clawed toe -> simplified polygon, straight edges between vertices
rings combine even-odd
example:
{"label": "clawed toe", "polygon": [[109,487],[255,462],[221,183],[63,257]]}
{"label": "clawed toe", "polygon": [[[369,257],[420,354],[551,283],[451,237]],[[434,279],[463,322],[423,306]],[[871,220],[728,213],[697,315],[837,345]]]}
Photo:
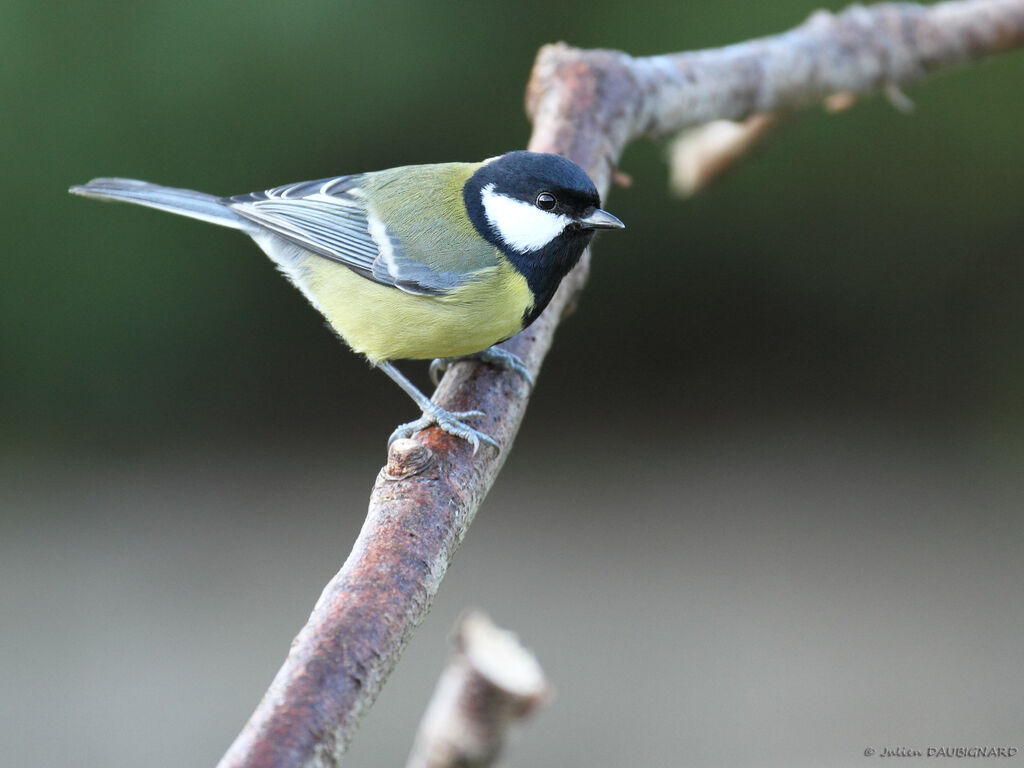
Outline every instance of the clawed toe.
{"label": "clawed toe", "polygon": [[[469,427],[464,421],[486,417],[485,412],[478,410],[455,412],[448,412],[436,405],[422,393],[388,361],[379,361],[374,364],[400,386],[416,403],[422,412],[422,416],[417,420],[398,426],[392,433],[388,441],[389,449],[396,440],[410,437],[414,434],[433,425],[450,434],[468,441],[473,447],[474,455],[478,450],[482,442],[500,452],[500,444],[487,434]],[[443,370],[452,360],[443,359],[434,361],[430,370]]]}
{"label": "clawed toe", "polygon": [[429,374],[431,381],[435,387],[439,385],[441,379],[452,363],[452,358],[437,358],[432,360],[429,366]]}
{"label": "clawed toe", "polygon": [[414,434],[430,426],[432,422],[424,416],[415,421],[402,424],[395,428],[388,440],[387,444],[389,449],[396,440],[409,438]]}
{"label": "clawed toe", "polygon": [[465,424],[464,420],[486,417],[485,413],[479,410],[459,412],[449,412],[435,407],[415,421],[400,425],[393,432],[388,441],[389,448],[396,440],[409,437],[422,430],[435,425],[443,431],[454,436],[468,441],[473,447],[473,454],[477,453],[482,442],[500,452],[500,444],[488,435]]}
{"label": "clawed toe", "polygon": [[453,363],[465,359],[475,359],[490,365],[515,372],[525,380],[531,388],[534,384],[534,377],[520,357],[512,353],[497,347],[491,347],[480,352],[461,357],[436,358],[429,364],[429,374],[432,382],[436,386],[440,383],[440,379]]}
{"label": "clawed toe", "polygon": [[521,358],[514,354],[497,347],[492,347],[480,353],[479,359],[487,363],[516,373],[524,379],[532,389],[534,384],[534,380],[533,376]]}
{"label": "clawed toe", "polygon": [[461,421],[468,419],[477,419],[486,417],[486,412],[479,410],[470,410],[472,411],[450,412],[441,411],[454,419],[454,420]]}

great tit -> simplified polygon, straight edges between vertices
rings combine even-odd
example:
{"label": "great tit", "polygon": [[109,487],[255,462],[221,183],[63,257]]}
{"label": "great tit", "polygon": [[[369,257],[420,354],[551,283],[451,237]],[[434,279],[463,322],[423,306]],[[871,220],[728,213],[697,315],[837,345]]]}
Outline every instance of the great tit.
{"label": "great tit", "polygon": [[529,381],[530,373],[516,356],[492,346],[516,334],[537,318],[598,230],[623,228],[621,220],[601,209],[598,191],[588,175],[572,161],[558,155],[515,151],[482,162],[419,165],[297,183],[228,198],[129,179],[98,178],[68,191],[82,196],[135,203],[237,229],[250,236],[327,320],[329,325],[350,347],[394,380],[417,404],[423,416],[394,430],[388,443],[434,424],[451,434],[470,441],[475,453],[481,442],[499,448],[492,438],[463,422],[484,415],[480,412],[448,412],[435,405],[390,363],[395,359],[433,359],[432,376],[456,358],[473,357],[517,371]]}

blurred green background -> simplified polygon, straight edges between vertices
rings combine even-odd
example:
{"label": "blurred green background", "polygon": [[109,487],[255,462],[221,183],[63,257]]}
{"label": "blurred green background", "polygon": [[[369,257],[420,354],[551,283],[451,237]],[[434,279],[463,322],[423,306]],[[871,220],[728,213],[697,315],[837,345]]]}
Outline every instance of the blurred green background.
{"label": "blurred green background", "polygon": [[[10,240],[0,274],[3,376],[0,385],[4,443],[34,451],[76,445],[110,448],[246,433],[358,440],[368,449],[411,411],[398,390],[338,346],[321,322],[245,237],[169,216],[70,198],[65,188],[98,175],[123,175],[230,195],[289,181],[412,163],[480,158],[525,145],[530,130],[522,108],[524,86],[537,47],[554,39],[645,54],[720,45],[788,28],[809,14],[807,3],[763,4],[738,0],[723,3],[571,4],[136,3],[74,4],[58,15],[30,2],[8,2],[0,10],[0,34],[8,62],[0,76],[8,108],[0,127],[7,157],[2,216]],[[693,417],[747,416],[750,410],[858,409],[917,414],[926,420],[965,419],[985,431],[1020,432],[1024,399],[1024,316],[1018,298],[1024,279],[1020,201],[1024,102],[1015,96],[1024,73],[1024,55],[1007,55],[931,78],[910,92],[918,108],[908,119],[878,98],[836,117],[814,110],[779,133],[765,150],[699,199],[684,204],[668,197],[662,145],[634,144],[620,166],[636,180],[631,189],[614,189],[606,205],[630,225],[626,237],[601,238],[590,288],[550,359],[533,409],[574,421],[599,418],[607,403],[656,402],[658,411],[686,426]]]}
{"label": "blurred green background", "polygon": [[[96,176],[127,176],[223,194],[409,163],[479,159],[526,145],[523,90],[538,46],[556,40],[642,55],[718,46],[789,29],[825,3],[701,0],[685,3],[376,3],[155,0],[51,5],[12,0],[0,4],[4,258],[0,259],[0,615],[7,617],[1,663],[12,683],[0,695],[6,738],[20,763],[57,764],[72,749],[79,765],[212,765],[248,715],[317,594],[348,548],[393,425],[416,415],[404,394],[340,345],[252,243],[235,233],[162,213],[71,198],[65,189]],[[593,273],[578,312],[561,326],[506,472],[483,514],[506,514],[496,531],[479,520],[443,601],[420,635],[423,676],[387,692],[354,765],[402,758],[462,598],[480,603],[535,642],[561,692],[554,709],[578,718],[523,749],[536,762],[589,765],[626,744],[596,714],[580,715],[580,689],[601,698],[597,677],[628,647],[644,656],[646,637],[669,655],[646,679],[691,686],[693,667],[727,670],[700,683],[680,710],[658,705],[669,725],[647,718],[626,729],[671,757],[700,742],[693,763],[840,764],[882,735],[856,724],[837,748],[829,726],[873,710],[870,695],[785,699],[773,721],[754,695],[755,731],[729,719],[730,753],[708,736],[738,704],[728,691],[792,650],[840,594],[825,638],[854,643],[840,616],[878,617],[874,597],[957,612],[988,625],[989,676],[950,660],[976,657],[969,636],[919,655],[920,638],[941,630],[888,602],[881,613],[903,632],[898,658],[874,635],[856,647],[845,684],[871,677],[879,658],[894,686],[915,658],[920,681],[950,670],[978,686],[967,704],[1013,713],[1005,698],[986,698],[1021,636],[1020,565],[1024,399],[1023,53],[1010,53],[929,78],[907,91],[918,107],[908,118],[877,97],[836,116],[813,109],[791,121],[759,152],[698,198],[683,203],[668,195],[664,145],[638,142],[619,164],[634,184],[612,190],[606,205],[629,229],[596,242]],[[684,624],[660,625],[665,606],[636,600],[632,587],[653,581],[686,602],[686,617],[724,628],[738,648],[711,634],[693,659],[674,648],[688,642]],[[734,626],[713,606],[766,606],[783,594],[793,601],[776,625]],[[534,554],[527,571],[538,591],[518,590],[487,571],[514,546]],[[890,696],[894,742],[936,715],[917,700]],[[613,500],[640,517],[650,538],[627,545]],[[772,659],[744,655],[740,636],[766,633],[777,639]],[[725,590],[703,570],[675,570],[684,550],[734,579]],[[542,585],[563,584],[562,605],[590,605],[585,622],[555,610]],[[958,565],[961,582],[941,569],[956,539],[976,547]],[[834,565],[851,580],[803,604],[800,590],[830,584]],[[715,535],[691,539],[712,512],[732,522]],[[973,723],[964,737],[1003,738],[1008,728]],[[818,740],[784,728],[798,710]],[[592,655],[574,657],[560,641],[583,638]],[[859,586],[855,611],[843,613],[842,590]],[[191,742],[146,724],[157,721],[193,735]],[[957,741],[955,707],[940,736]],[[648,629],[620,629],[618,610]],[[405,364],[423,382],[423,364]]]}

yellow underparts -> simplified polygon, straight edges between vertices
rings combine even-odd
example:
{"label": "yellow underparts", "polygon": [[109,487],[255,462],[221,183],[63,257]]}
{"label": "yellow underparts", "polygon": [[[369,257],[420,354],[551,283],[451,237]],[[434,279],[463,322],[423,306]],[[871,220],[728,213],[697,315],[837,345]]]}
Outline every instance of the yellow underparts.
{"label": "yellow underparts", "polygon": [[533,303],[533,296],[524,277],[502,258],[498,266],[477,273],[476,279],[444,296],[420,296],[374,282],[331,260],[294,248],[286,264],[275,258],[282,269],[326,318],[331,326],[355,351],[365,355],[373,363],[383,360],[453,357],[478,352],[517,333],[522,328],[522,319]]}

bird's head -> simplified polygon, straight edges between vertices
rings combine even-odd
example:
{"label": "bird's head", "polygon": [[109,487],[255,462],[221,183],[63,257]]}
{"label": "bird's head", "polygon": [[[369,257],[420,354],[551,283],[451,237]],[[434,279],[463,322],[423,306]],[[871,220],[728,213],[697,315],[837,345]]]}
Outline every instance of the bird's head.
{"label": "bird's head", "polygon": [[478,233],[498,248],[519,272],[526,278],[535,297],[531,320],[546,306],[562,278],[577,262],[597,229],[620,229],[625,226],[619,219],[601,209],[598,191],[589,176],[575,163],[559,155],[519,151],[514,151],[486,161],[464,185],[463,194],[467,212]]}

